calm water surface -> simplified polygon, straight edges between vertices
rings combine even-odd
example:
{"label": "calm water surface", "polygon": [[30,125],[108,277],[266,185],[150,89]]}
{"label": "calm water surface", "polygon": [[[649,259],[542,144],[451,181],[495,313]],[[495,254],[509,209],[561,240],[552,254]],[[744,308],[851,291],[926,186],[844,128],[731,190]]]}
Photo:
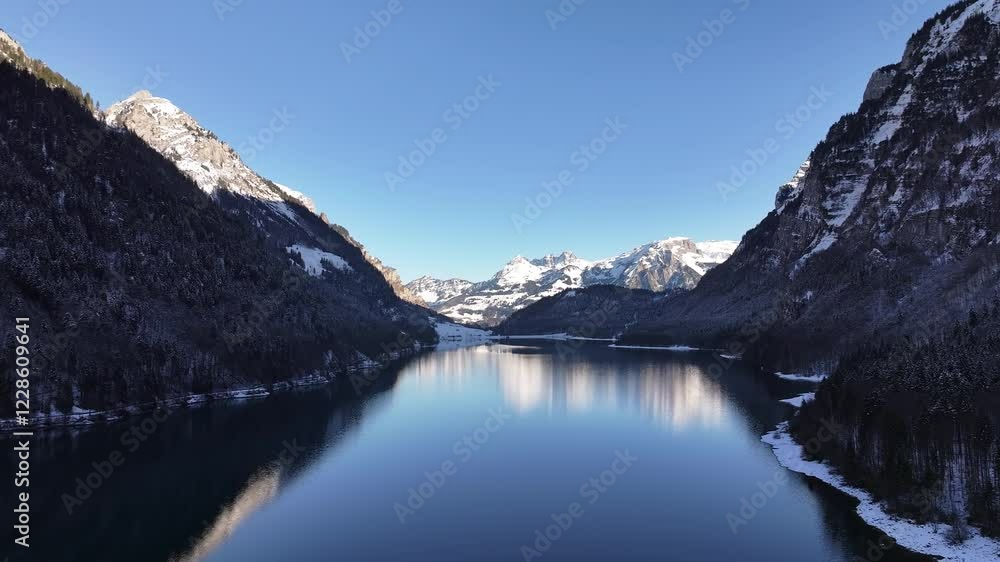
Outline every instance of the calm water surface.
{"label": "calm water surface", "polygon": [[[366,397],[358,399],[351,385],[280,395],[266,400],[174,412],[142,443],[121,441],[129,425],[44,436],[34,446],[32,556],[13,550],[9,560],[66,561],[426,561],[445,562],[543,560],[550,561],[819,561],[868,559],[867,549],[881,536],[856,518],[851,501],[819,483],[783,470],[759,438],[792,412],[777,401],[810,389],[735,364],[718,377],[709,375],[710,354],[609,349],[596,343],[569,354],[545,342],[436,351],[379,375]],[[69,515],[63,498],[116,450],[125,460]],[[880,559],[887,562],[926,560],[890,547]],[[755,514],[744,506],[762,488],[770,495],[758,494]],[[735,516],[745,521],[732,532]]]}

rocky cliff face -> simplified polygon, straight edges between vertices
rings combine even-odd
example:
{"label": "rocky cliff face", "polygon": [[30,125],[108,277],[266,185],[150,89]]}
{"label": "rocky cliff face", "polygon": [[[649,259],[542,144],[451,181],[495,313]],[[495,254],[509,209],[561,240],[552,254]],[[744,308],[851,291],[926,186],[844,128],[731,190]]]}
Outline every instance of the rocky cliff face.
{"label": "rocky cliff face", "polygon": [[780,186],[775,198],[775,208],[781,211],[786,203],[798,195],[798,191],[802,181],[808,172],[811,164],[809,161],[805,161],[789,182]]}
{"label": "rocky cliff face", "polygon": [[813,152],[808,169],[801,170],[795,186],[780,191],[777,208],[745,236],[733,257],[706,276],[695,290],[652,311],[632,332],[636,338],[712,340],[714,344],[756,348],[765,362],[788,368],[807,368],[812,362],[833,359],[867,341],[909,334],[925,326],[942,325],[963,316],[971,306],[988,299],[997,285],[997,253],[1000,236],[1000,4],[996,0],[962,1],[934,17],[910,40],[901,62],[877,71],[858,111],[839,120]]}
{"label": "rocky cliff face", "polygon": [[694,287],[705,273],[727,259],[735,249],[736,242],[718,241],[697,243],[687,238],[669,238],[638,247],[614,257],[593,262],[582,259],[569,251],[532,260],[519,256],[508,263],[488,281],[476,283],[455,279],[444,281],[423,277],[407,285],[414,294],[421,295],[433,309],[459,321],[493,326],[504,320],[513,312],[568,289],[601,285],[610,285],[656,292],[680,292]]}

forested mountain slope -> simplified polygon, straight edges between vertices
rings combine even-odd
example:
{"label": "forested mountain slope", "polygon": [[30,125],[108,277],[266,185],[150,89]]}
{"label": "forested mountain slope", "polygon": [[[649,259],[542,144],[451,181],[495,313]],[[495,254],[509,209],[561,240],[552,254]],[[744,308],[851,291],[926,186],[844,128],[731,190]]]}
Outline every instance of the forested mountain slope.
{"label": "forested mountain slope", "polygon": [[942,334],[920,336],[890,345],[873,346],[845,359],[835,375],[822,384],[815,400],[806,404],[792,423],[792,430],[800,442],[808,442],[823,427],[832,424],[843,429],[811,451],[819,458],[833,462],[845,476],[871,490],[893,510],[922,521],[943,521],[952,524],[956,542],[965,537],[967,524],[976,525],[992,536],[1000,537],[1000,295],[993,302],[974,311],[967,321],[957,323]]}
{"label": "forested mountain slope", "polygon": [[[412,302],[419,303],[405,288],[395,271],[367,252],[342,226],[330,224],[326,214],[318,211],[313,201],[301,192],[265,178],[249,167],[238,152],[169,100],[152,95],[149,91],[140,91],[110,107],[103,117],[110,126],[130,130],[172,162],[216,202],[230,212],[243,215],[267,234],[271,241],[299,254],[314,255],[332,254],[331,262],[337,262],[341,252],[356,253],[342,248],[347,243],[361,250],[366,262],[377,270],[382,279],[371,278],[366,281],[379,288],[387,283],[398,296]],[[283,129],[289,125],[293,116],[284,110],[276,110],[271,122],[273,127]],[[361,264],[361,268],[354,268],[361,279],[369,275],[371,267]]]}
{"label": "forested mountain slope", "polygon": [[633,289],[612,285],[595,285],[588,287],[569,290],[543,299],[521,310],[515,312],[494,330],[499,335],[536,335],[565,333],[576,337],[595,338],[616,338],[637,320],[640,314],[663,299],[672,298],[672,294]]}
{"label": "forested mountain slope", "polygon": [[[402,302],[357,247],[315,218],[309,228],[326,229],[316,248],[334,254],[337,259],[288,251],[285,241],[269,235],[242,215],[217,204],[173,164],[128,130],[106,127],[78,95],[29,67],[0,61],[0,181],[4,196],[0,203],[0,310],[6,319],[0,353],[13,356],[13,317],[29,317],[33,368],[32,409],[43,412],[111,408],[185,394],[277,381],[313,373],[332,374],[388,348],[410,347],[415,340],[434,341],[436,337],[419,309]],[[300,218],[311,214],[294,200],[282,202]],[[13,373],[4,372],[1,386],[10,390]],[[11,402],[0,404],[0,416],[10,416]]]}

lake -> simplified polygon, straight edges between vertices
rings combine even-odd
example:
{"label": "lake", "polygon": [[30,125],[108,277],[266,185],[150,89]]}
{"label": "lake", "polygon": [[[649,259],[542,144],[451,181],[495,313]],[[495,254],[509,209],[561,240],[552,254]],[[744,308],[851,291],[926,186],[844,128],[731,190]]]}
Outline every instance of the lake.
{"label": "lake", "polygon": [[346,377],[337,385],[274,395],[264,400],[223,403],[108,427],[45,433],[33,443],[31,553],[8,551],[9,561],[330,561],[643,561],[740,561],[927,560],[893,547],[871,550],[882,536],[854,515],[853,502],[825,485],[782,469],[760,437],[794,412],[779,400],[811,390],[808,384],[785,381],[738,363],[719,368],[712,353],[614,349],[595,343],[576,345],[526,341],[432,352],[374,374],[360,395]]}

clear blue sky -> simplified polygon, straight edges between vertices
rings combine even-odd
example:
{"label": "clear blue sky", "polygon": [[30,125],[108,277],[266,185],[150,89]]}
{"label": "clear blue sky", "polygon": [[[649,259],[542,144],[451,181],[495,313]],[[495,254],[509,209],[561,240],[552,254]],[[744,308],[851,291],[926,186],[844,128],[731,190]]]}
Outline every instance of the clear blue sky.
{"label": "clear blue sky", "polygon": [[[898,31],[880,30],[879,21],[891,22],[895,0],[804,2],[800,0],[702,0],[685,2],[586,0],[553,29],[545,10],[559,11],[560,0],[402,0],[388,25],[368,25],[379,33],[347,62],[341,44],[355,41],[355,28],[372,20],[371,10],[386,10],[391,0],[320,1],[184,0],[161,2],[52,0],[60,9],[49,18],[36,1],[5,1],[0,25],[20,38],[29,52],[68,76],[106,106],[140,88],[149,67],[165,74],[152,91],[173,101],[235,147],[268,126],[274,110],[286,109],[295,117],[250,163],[267,177],[306,192],[332,217],[408,280],[423,274],[485,279],[514,255],[538,256],[570,248],[586,258],[602,258],[658,238],[737,239],[771,209],[776,187],[788,179],[838,116],[856,109],[871,70],[899,59],[908,36],[948,1],[913,0],[918,9],[912,16],[897,15]],[[723,200],[717,185],[771,137],[778,147],[742,187]],[[574,179],[535,219],[518,230],[510,216],[525,213],[525,198],[535,198],[566,169]],[[439,127],[435,149],[407,180],[390,189],[384,176]],[[680,72],[673,57],[726,9],[732,12],[721,32]],[[584,169],[573,153],[601,135],[607,119],[617,117],[629,127]],[[778,121],[808,101],[812,86],[833,92],[798,128]],[[482,76],[499,82],[466,117],[448,110],[476,92]],[[26,16],[45,25],[25,29]]]}

